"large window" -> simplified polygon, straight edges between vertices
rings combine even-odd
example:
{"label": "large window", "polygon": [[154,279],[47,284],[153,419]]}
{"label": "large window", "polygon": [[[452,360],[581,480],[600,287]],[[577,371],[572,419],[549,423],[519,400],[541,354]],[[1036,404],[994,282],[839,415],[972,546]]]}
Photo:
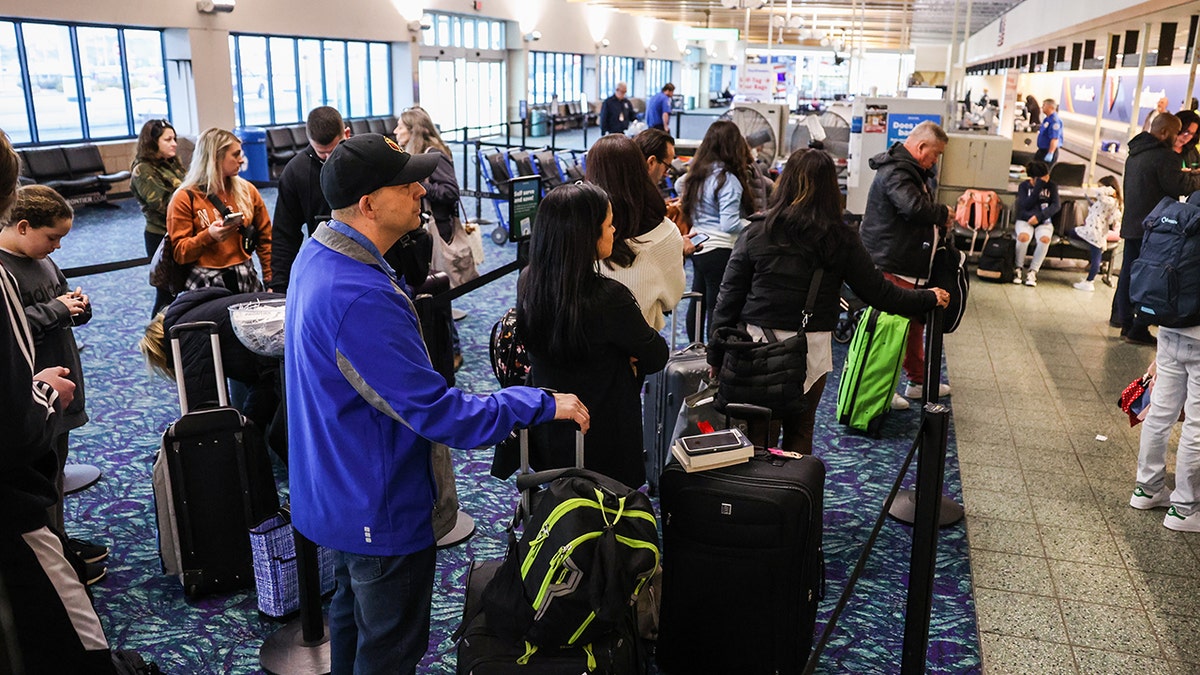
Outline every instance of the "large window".
{"label": "large window", "polygon": [[364,117],[389,114],[391,110],[391,66],[388,45],[383,43],[232,34],[230,40],[233,88],[239,123],[243,125],[265,125],[303,122],[309,110],[322,105],[334,106],[345,117]]}
{"label": "large window", "polygon": [[584,86],[583,79],[583,57],[578,54],[547,52],[530,52],[528,94],[530,104],[550,103],[555,97],[561,102],[580,100],[583,95]]}
{"label": "large window", "polygon": [[617,83],[625,82],[629,87],[633,86],[635,63],[633,57],[601,56],[599,60],[599,87],[598,96],[602,99],[610,95],[615,91]]}
{"label": "large window", "polygon": [[430,27],[423,31],[422,44],[426,46],[449,47],[488,50],[506,50],[504,22],[483,18],[435,13],[424,14],[422,24]]}
{"label": "large window", "polygon": [[[507,120],[507,72],[505,34],[506,22],[477,17],[432,13],[424,15],[423,24],[431,27],[423,31],[418,71],[420,104],[444,132],[469,127],[469,137],[499,133]],[[446,140],[462,138],[459,134],[447,135]]]}
{"label": "large window", "polygon": [[673,64],[670,60],[654,59],[647,59],[645,67],[646,83],[646,99],[660,92],[663,86],[672,81],[672,68]]}
{"label": "large window", "polygon": [[146,120],[168,115],[161,31],[85,25],[0,21],[0,127],[18,144],[52,143],[99,139],[127,138],[134,136]]}

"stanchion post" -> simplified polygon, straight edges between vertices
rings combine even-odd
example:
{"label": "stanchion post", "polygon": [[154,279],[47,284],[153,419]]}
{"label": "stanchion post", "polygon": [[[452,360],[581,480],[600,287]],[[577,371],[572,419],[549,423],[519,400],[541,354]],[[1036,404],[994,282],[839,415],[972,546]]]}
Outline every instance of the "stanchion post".
{"label": "stanchion post", "polygon": [[300,603],[299,607],[303,639],[307,643],[316,643],[324,639],[325,633],[321,605],[321,585],[317,546],[294,529],[298,581],[300,593],[299,599]]}
{"label": "stanchion post", "polygon": [[918,675],[925,672],[937,547],[945,459],[948,436],[949,407],[935,403],[926,403],[923,409],[923,420],[917,470],[916,502],[901,669],[902,675]]}

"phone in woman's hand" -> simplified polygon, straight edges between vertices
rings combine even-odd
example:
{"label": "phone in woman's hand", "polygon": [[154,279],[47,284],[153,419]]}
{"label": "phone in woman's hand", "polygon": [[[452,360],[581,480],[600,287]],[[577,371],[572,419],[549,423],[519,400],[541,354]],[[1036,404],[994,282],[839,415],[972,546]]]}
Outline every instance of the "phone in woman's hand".
{"label": "phone in woman's hand", "polygon": [[231,212],[224,217],[223,222],[224,226],[241,226],[244,221],[244,217],[242,213],[238,212]]}
{"label": "phone in woman's hand", "polygon": [[692,244],[698,247],[705,242],[711,237],[705,233],[696,232],[688,235],[691,240]]}

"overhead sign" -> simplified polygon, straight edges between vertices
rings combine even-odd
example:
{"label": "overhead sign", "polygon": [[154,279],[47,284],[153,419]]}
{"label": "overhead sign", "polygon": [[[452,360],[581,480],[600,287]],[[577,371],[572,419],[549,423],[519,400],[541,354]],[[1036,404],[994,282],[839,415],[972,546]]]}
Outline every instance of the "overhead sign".
{"label": "overhead sign", "polygon": [[673,32],[673,36],[675,40],[693,41],[700,42],[711,40],[715,41],[736,42],[739,38],[739,30],[735,28],[707,28],[675,25]]}

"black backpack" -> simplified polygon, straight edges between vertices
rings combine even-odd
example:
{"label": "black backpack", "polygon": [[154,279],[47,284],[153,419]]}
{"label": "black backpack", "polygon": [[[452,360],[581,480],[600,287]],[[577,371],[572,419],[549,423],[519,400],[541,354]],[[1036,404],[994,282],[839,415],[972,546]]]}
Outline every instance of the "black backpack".
{"label": "black backpack", "polygon": [[980,278],[989,281],[1003,283],[1011,283],[1014,277],[1015,269],[1015,250],[1013,240],[1007,237],[990,238],[986,243],[980,255],[976,272]]}
{"label": "black backpack", "polygon": [[[648,496],[613,479],[588,470],[571,468],[521,475],[516,483],[523,493],[544,483],[548,486],[532,494],[527,512],[522,499],[509,530],[509,546],[504,561],[483,593],[482,609],[489,618],[489,626],[507,640],[526,643],[527,656],[539,648],[584,647],[618,627],[628,616],[640,592],[657,570],[660,556],[657,522]],[[514,528],[522,521],[524,530],[518,543]]]}
{"label": "black backpack", "polygon": [[1186,204],[1173,199],[1165,196],[1143,222],[1144,231],[1140,255],[1131,265],[1129,295],[1136,312],[1152,324],[1170,327],[1188,327],[1200,324],[1200,235],[1200,192],[1196,191]]}

